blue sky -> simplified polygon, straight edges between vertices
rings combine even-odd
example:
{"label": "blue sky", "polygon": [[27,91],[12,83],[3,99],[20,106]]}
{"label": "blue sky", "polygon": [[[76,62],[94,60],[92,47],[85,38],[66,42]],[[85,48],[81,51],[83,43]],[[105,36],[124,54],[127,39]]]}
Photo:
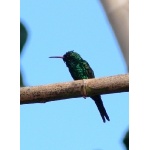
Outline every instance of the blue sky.
{"label": "blue sky", "polygon": [[[66,0],[62,1],[58,0],[52,1],[46,0],[44,1],[36,0],[31,1],[27,0],[21,0],[20,11],[21,20],[24,24],[29,32],[29,36],[21,57],[21,69],[23,73],[24,81],[27,86],[31,86],[49,84],[71,81],[73,80],[64,62],[60,59],[49,59],[48,56],[62,55],[71,50],[78,52],[84,59],[88,61],[91,67],[92,67],[97,78],[127,73],[126,65],[119,46],[101,3],[97,0],[92,1],[88,0],[78,1],[80,0],[72,1]],[[71,99],[52,102],[44,104],[38,104],[20,105],[20,138],[21,150],[42,150],[71,150],[108,150],[112,149],[123,150],[124,146],[122,140],[128,128],[129,122],[129,118],[128,93],[121,93],[115,94],[102,95],[103,102],[108,113],[111,121],[104,124],[94,103],[90,98],[85,99],[81,98]]]}

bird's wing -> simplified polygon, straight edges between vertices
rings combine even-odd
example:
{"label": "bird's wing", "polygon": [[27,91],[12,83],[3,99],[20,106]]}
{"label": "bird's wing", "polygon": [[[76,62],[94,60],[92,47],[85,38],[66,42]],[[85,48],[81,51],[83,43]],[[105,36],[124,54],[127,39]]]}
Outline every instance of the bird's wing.
{"label": "bird's wing", "polygon": [[84,59],[84,61],[76,63],[73,63],[67,64],[67,66],[69,69],[69,71],[74,80],[87,79],[96,77],[94,75],[94,73],[92,69],[88,63],[88,61],[87,63]]}
{"label": "bird's wing", "polygon": [[86,72],[88,78],[94,78],[95,77],[94,72],[90,66],[87,61],[85,61],[81,64],[83,64],[83,68],[85,68],[85,72]]}

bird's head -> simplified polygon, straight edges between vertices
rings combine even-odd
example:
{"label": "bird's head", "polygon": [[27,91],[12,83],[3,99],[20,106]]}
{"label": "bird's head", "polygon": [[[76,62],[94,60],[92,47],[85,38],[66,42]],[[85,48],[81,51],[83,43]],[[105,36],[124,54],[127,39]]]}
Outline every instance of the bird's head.
{"label": "bird's head", "polygon": [[52,56],[48,58],[62,58],[64,62],[76,61],[80,61],[82,59],[80,55],[77,53],[73,51],[68,51],[67,53],[62,56]]}

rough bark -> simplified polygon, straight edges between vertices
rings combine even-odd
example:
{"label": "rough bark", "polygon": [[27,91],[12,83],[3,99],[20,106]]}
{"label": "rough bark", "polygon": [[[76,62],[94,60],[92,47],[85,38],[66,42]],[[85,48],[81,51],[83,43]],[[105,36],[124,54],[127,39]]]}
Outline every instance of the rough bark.
{"label": "rough bark", "polygon": [[119,75],[101,78],[88,79],[82,80],[78,80],[70,82],[59,83],[46,85],[37,86],[27,87],[21,87],[20,90],[20,104],[40,103],[64,99],[74,98],[81,97],[83,96],[83,92],[86,91],[87,98],[88,97],[97,94],[107,94],[123,92],[128,92],[129,90],[129,75],[127,74],[123,75]]}

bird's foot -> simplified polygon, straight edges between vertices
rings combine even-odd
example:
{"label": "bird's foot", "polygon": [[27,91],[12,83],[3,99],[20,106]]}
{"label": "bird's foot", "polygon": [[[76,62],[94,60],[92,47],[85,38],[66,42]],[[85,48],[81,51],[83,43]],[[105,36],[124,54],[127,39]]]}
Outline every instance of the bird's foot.
{"label": "bird's foot", "polygon": [[84,78],[83,81],[83,85],[81,90],[81,94],[82,94],[84,99],[86,99],[87,94],[86,93],[86,84]]}

